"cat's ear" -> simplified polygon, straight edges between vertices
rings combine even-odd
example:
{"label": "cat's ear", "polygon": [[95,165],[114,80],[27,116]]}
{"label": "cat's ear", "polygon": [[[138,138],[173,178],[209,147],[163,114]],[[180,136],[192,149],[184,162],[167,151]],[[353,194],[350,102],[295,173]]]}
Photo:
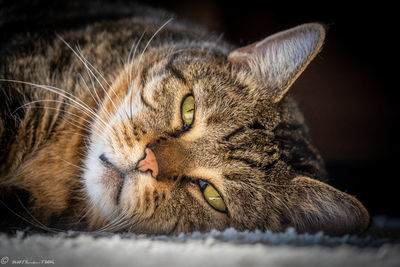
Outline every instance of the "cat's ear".
{"label": "cat's ear", "polygon": [[290,185],[284,194],[287,201],[287,210],[284,215],[289,222],[289,224],[295,228],[300,232],[312,232],[323,231],[329,235],[358,234],[364,231],[369,223],[369,216],[368,212],[365,208],[357,199],[322,182],[306,177],[297,177],[292,180]]}
{"label": "cat's ear", "polygon": [[301,25],[296,27],[270,36],[260,41],[241,48],[236,49],[229,54],[228,59],[236,70],[238,70],[239,78],[251,87],[260,88],[267,91],[272,102],[279,102],[293,83],[319,51],[321,49],[325,36],[325,29],[321,24],[315,23]]}

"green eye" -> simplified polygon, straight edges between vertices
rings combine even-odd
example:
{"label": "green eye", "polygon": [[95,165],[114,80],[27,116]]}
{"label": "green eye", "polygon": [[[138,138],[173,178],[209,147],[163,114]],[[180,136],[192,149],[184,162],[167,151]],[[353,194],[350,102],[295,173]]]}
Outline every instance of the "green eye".
{"label": "green eye", "polygon": [[189,127],[193,122],[194,118],[195,105],[194,98],[193,96],[187,96],[184,100],[181,107],[181,114],[183,122],[185,127]]}
{"label": "green eye", "polygon": [[202,181],[200,182],[199,182],[204,198],[213,208],[221,212],[226,212],[226,206],[223,199],[222,198],[218,192],[212,185],[207,183],[203,181]]}

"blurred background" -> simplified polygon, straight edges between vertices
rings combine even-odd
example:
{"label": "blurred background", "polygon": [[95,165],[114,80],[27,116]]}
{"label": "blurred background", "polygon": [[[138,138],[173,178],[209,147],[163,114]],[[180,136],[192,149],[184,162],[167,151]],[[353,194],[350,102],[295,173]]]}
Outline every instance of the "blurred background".
{"label": "blurred background", "polygon": [[[295,83],[292,89],[305,115],[315,144],[319,149],[326,162],[332,185],[355,196],[363,202],[372,215],[383,214],[400,217],[397,197],[400,193],[398,189],[399,171],[399,140],[397,130],[399,104],[397,91],[399,87],[396,82],[399,75],[397,63],[399,62],[397,36],[399,32],[397,18],[398,7],[381,1],[371,1],[357,4],[343,1],[321,1],[314,3],[307,1],[292,3],[287,1],[223,0],[204,0],[198,1],[176,0],[149,0],[136,1],[153,7],[166,9],[176,14],[178,18],[186,18],[202,25],[217,34],[223,34],[224,38],[239,46],[243,46],[259,40],[272,34],[303,23],[320,22],[327,26],[327,37],[322,51]],[[39,21],[38,25],[51,31],[52,24],[41,24],[42,19],[51,16],[55,19],[65,11],[66,2],[84,12],[90,12],[81,7],[87,1],[70,0],[20,0],[21,5],[26,7],[23,12],[16,12],[12,9],[7,13],[22,21],[31,15]],[[31,27],[32,23],[19,23],[12,21],[0,27],[0,39],[7,39],[18,28],[22,29]],[[104,7],[105,12],[111,12],[115,2],[133,2],[129,0],[92,0],[102,2],[107,1],[109,5]],[[28,5],[39,2],[46,8],[53,8],[52,12],[38,12]],[[16,1],[0,0],[0,22],[2,22],[1,7],[5,10]],[[80,25],[82,21],[77,20],[69,23]]]}
{"label": "blurred background", "polygon": [[245,45],[261,39],[276,32],[307,22],[320,22],[325,24],[328,29],[326,40],[322,51],[295,83],[292,89],[305,115],[314,141],[325,160],[331,179],[331,184],[359,198],[365,205],[372,215],[385,214],[392,216],[400,216],[398,181],[400,177],[398,171],[400,150],[397,126],[399,122],[397,115],[400,108],[397,91],[399,87],[396,82],[398,75],[398,44],[396,40],[399,31],[395,20],[397,7],[381,2],[364,2],[360,4],[351,4],[350,2],[330,1],[314,3],[303,1],[295,4],[284,1],[260,1],[248,0],[244,1],[208,0],[196,1],[175,0],[171,1],[142,1],[152,6],[164,8],[184,17],[203,25],[215,33],[223,33],[225,38],[239,46]]}

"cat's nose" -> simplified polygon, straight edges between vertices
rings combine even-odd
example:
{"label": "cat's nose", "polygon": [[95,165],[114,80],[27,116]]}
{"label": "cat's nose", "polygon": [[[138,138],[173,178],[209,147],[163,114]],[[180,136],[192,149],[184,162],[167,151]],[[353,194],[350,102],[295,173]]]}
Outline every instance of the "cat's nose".
{"label": "cat's nose", "polygon": [[139,171],[145,172],[150,170],[153,177],[156,178],[158,174],[159,168],[158,170],[158,165],[156,157],[154,153],[150,148],[146,148],[145,151],[145,158],[139,161],[137,167]]}

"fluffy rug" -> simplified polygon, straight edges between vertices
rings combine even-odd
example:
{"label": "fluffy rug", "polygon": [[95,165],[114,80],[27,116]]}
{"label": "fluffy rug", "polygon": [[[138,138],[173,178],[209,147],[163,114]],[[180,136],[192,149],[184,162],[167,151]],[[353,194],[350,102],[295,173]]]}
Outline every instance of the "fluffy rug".
{"label": "fluffy rug", "polygon": [[205,266],[337,266],[345,267],[370,266],[400,266],[400,220],[382,216],[373,218],[372,226],[364,236],[354,236],[330,237],[322,233],[312,234],[298,234],[295,230],[290,228],[281,233],[263,232],[259,231],[251,232],[240,232],[233,229],[228,229],[222,232],[214,231],[205,234],[197,233],[169,237],[165,236],[151,236],[128,234],[66,232],[55,234],[48,234],[30,233],[23,231],[17,231],[15,235],[0,234],[0,266],[25,265],[86,266]]}

